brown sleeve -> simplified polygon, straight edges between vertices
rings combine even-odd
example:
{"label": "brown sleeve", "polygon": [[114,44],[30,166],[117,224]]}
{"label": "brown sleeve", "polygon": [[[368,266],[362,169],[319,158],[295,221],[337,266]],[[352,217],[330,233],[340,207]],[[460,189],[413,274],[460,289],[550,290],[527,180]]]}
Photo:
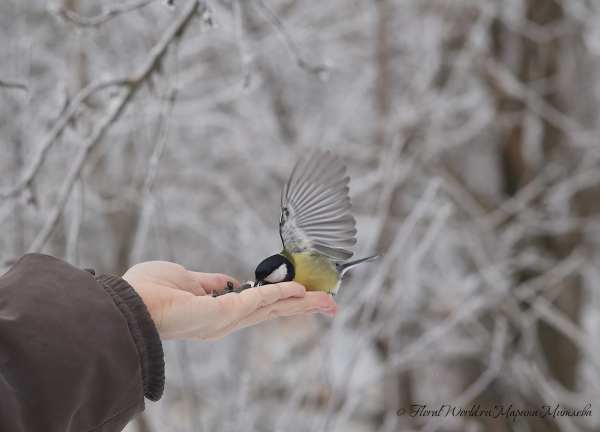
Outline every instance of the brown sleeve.
{"label": "brown sleeve", "polygon": [[162,347],[156,329],[142,300],[124,280],[115,276],[103,275],[95,278],[90,272],[78,269],[63,261],[42,254],[29,254],[22,257],[0,280],[0,430],[15,432],[45,431],[94,432],[119,431],[144,410],[144,396],[156,401],[161,397],[164,384],[164,365]]}

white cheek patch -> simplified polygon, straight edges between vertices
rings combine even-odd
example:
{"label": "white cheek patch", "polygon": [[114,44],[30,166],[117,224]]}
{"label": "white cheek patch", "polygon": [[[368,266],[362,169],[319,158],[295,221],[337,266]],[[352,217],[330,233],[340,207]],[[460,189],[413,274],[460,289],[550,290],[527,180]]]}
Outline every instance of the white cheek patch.
{"label": "white cheek patch", "polygon": [[280,266],[267,277],[266,276],[265,281],[271,283],[275,283],[282,282],[285,278],[287,275],[287,268],[286,264],[283,264]]}

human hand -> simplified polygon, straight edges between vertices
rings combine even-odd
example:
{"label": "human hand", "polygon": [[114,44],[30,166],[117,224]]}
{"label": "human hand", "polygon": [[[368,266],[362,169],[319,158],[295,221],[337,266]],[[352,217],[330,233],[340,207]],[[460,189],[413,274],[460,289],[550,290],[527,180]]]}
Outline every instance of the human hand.
{"label": "human hand", "polygon": [[268,285],[247,289],[238,294],[232,293],[212,298],[210,294],[213,289],[220,291],[226,286],[227,281],[232,281],[236,287],[240,284],[236,280],[226,275],[194,272],[174,263],[159,261],[139,263],[131,268],[122,276],[138,293],[146,305],[154,321],[162,339],[192,339],[215,340],[231,332],[272,318],[303,313],[321,313],[332,316],[337,313],[338,308],[332,297],[323,292],[307,292],[303,286],[295,282],[290,282]]}

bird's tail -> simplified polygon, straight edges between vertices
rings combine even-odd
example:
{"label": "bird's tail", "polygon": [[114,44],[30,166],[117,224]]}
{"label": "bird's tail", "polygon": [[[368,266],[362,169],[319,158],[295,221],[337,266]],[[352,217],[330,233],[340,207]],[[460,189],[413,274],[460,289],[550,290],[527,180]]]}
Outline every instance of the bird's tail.
{"label": "bird's tail", "polygon": [[374,256],[373,256],[357,260],[347,263],[338,265],[338,272],[341,278],[349,269],[350,269],[355,267],[363,263],[369,262],[374,260],[384,255],[382,254]]}

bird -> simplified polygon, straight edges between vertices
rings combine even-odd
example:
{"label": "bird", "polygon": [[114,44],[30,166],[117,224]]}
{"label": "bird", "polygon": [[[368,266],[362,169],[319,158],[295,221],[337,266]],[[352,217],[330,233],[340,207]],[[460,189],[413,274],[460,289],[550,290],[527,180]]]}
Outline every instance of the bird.
{"label": "bird", "polygon": [[355,253],[349,248],[356,244],[356,222],[351,210],[351,203],[349,195],[349,184],[350,178],[346,173],[347,169],[340,159],[330,151],[317,149],[297,161],[282,192],[279,231],[283,246],[282,252],[265,258],[256,268],[254,286],[293,281],[300,283],[309,291],[323,291],[333,296],[338,292],[344,274],[349,270],[361,264],[375,260],[383,255],[377,255],[348,262],[344,262],[353,257]]}

